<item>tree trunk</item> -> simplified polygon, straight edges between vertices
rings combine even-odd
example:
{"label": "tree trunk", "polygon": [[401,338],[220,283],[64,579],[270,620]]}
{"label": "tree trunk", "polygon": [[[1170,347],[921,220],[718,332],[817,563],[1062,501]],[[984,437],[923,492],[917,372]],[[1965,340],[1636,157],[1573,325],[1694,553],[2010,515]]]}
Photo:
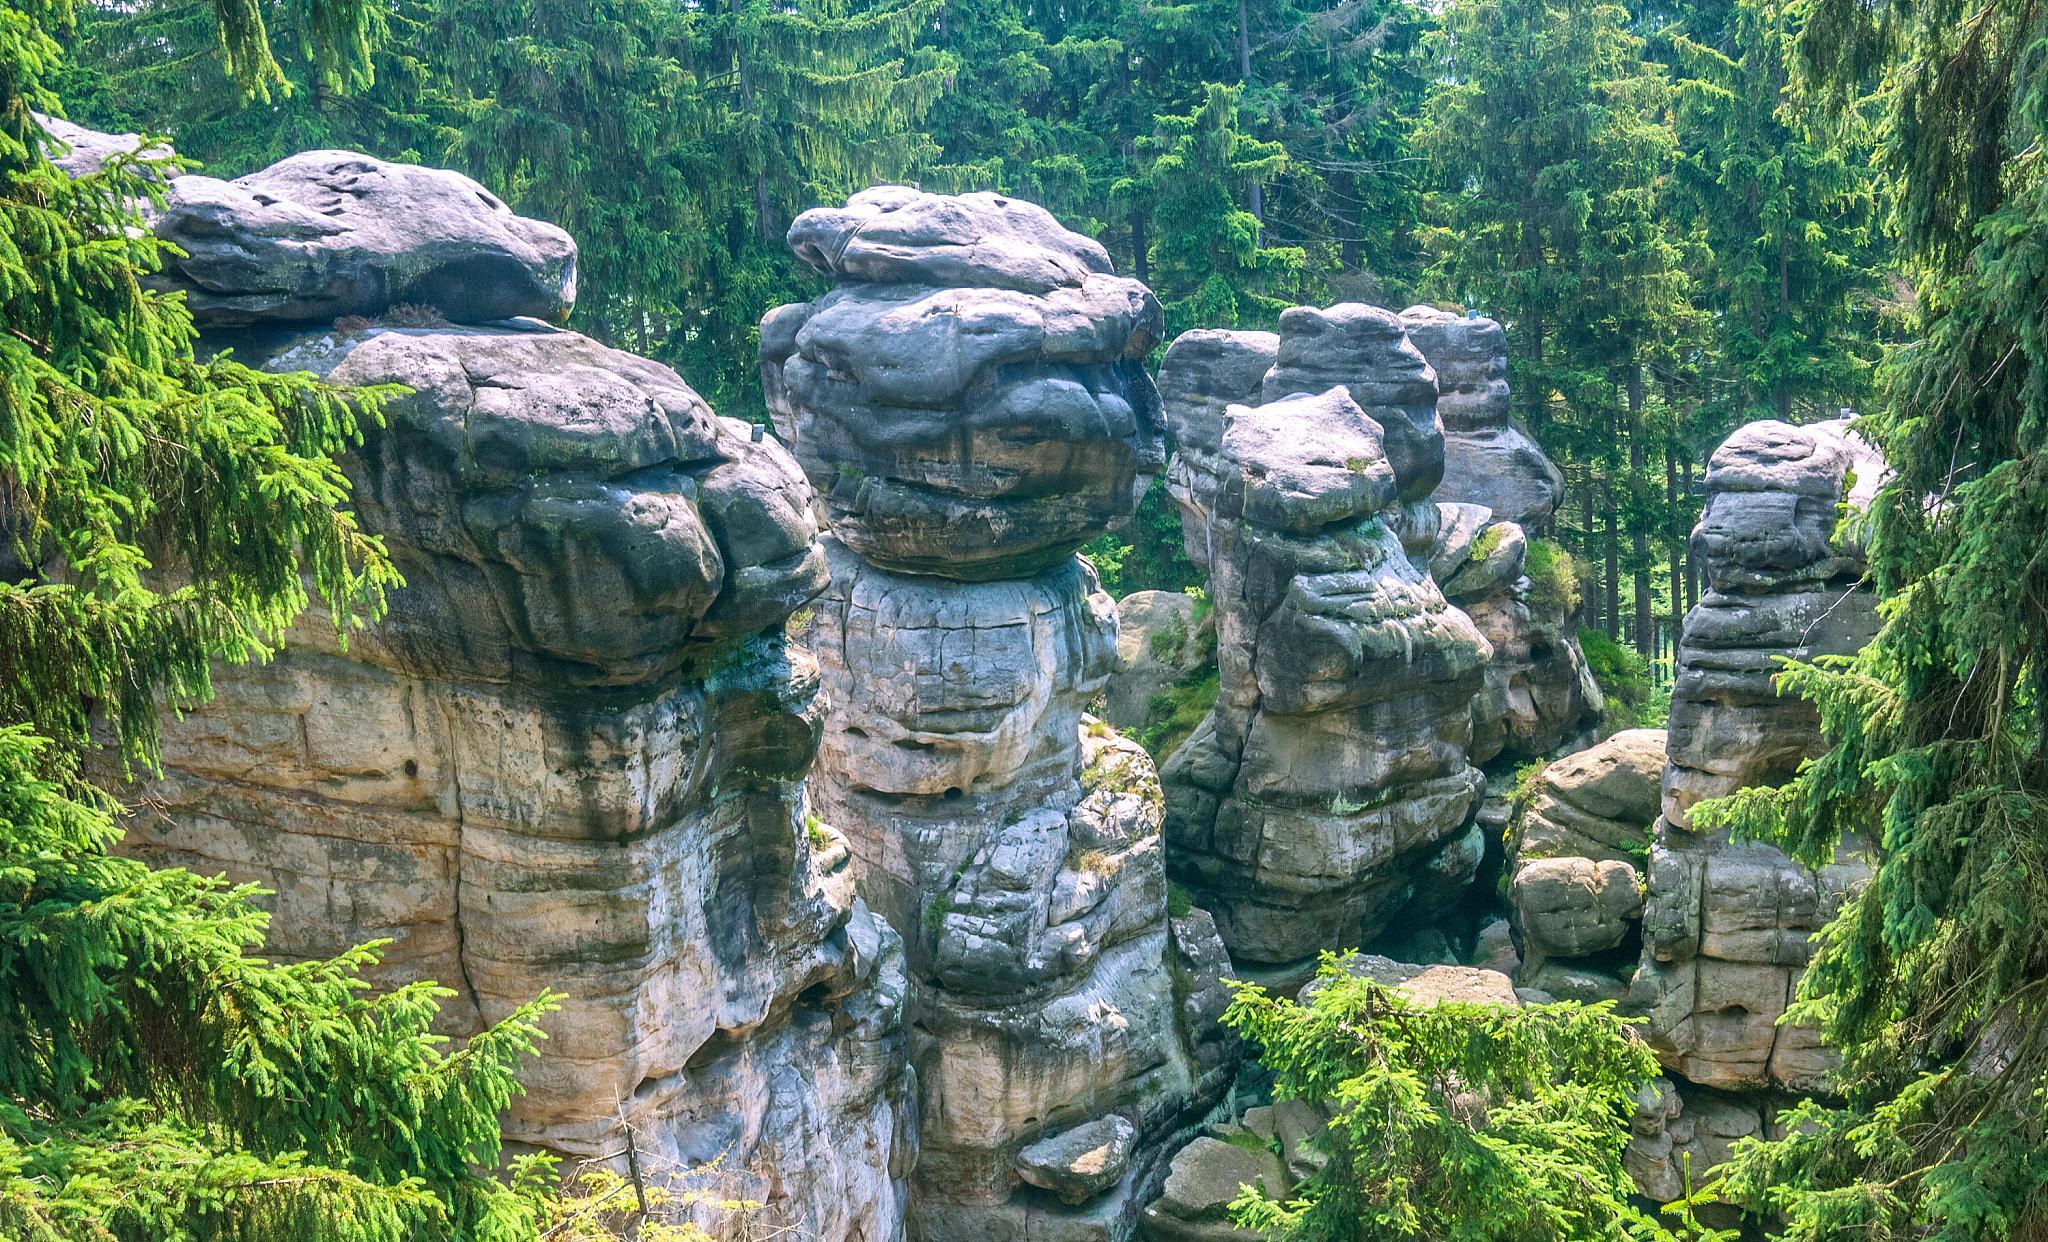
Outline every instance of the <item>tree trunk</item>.
{"label": "tree trunk", "polygon": [[1133,252],[1133,273],[1138,282],[1150,284],[1147,227],[1148,223],[1147,214],[1142,208],[1134,205],[1131,210],[1131,241]]}
{"label": "tree trunk", "polygon": [[1685,586],[1682,547],[1686,541],[1682,532],[1678,531],[1678,476],[1675,455],[1672,447],[1668,442],[1665,449],[1665,462],[1667,505],[1667,520],[1666,524],[1669,603],[1668,623],[1671,648],[1672,668],[1675,675],[1677,642],[1683,625]]}
{"label": "tree trunk", "polygon": [[[1250,44],[1248,23],[1247,0],[1237,0],[1237,42],[1239,81],[1241,86],[1249,86],[1251,78]],[[1249,210],[1256,220],[1263,220],[1262,186],[1255,180],[1250,187],[1249,200]]]}
{"label": "tree trunk", "polygon": [[[1643,521],[1637,520],[1631,533],[1631,553],[1633,564],[1634,616],[1633,626],[1635,647],[1647,657],[1654,655],[1654,606],[1649,535]],[[1631,472],[1629,483],[1631,494],[1640,485],[1646,470],[1646,453],[1642,437],[1643,381],[1640,363],[1631,365],[1627,388],[1629,415],[1628,435]]]}
{"label": "tree trunk", "polygon": [[1619,640],[1621,636],[1619,587],[1620,581],[1620,534],[1616,518],[1615,497],[1612,477],[1602,478],[1604,563],[1604,588],[1605,592],[1603,612],[1604,629],[1610,639]]}
{"label": "tree trunk", "polygon": [[[1686,606],[1688,611],[1699,604],[1700,593],[1699,570],[1692,550],[1689,529],[1683,532],[1686,587]],[[1693,464],[1688,456],[1683,463],[1683,492],[1689,503],[1694,497]]]}
{"label": "tree trunk", "polygon": [[1580,490],[1580,540],[1578,550],[1581,573],[1583,624],[1593,628],[1604,628],[1598,559],[1594,507],[1596,484],[1592,465],[1588,463],[1582,467],[1582,484]]}

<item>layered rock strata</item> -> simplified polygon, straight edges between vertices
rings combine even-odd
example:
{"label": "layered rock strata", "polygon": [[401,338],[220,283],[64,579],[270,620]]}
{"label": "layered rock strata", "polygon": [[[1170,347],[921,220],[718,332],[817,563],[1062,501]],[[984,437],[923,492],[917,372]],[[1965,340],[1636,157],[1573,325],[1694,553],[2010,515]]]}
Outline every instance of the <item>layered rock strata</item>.
{"label": "layered rock strata", "polygon": [[1418,305],[1402,310],[1400,318],[1412,341],[1437,374],[1439,393],[1437,409],[1443,425],[1445,466],[1436,497],[1440,502],[1474,504],[1489,510],[1497,520],[1512,522],[1531,532],[1547,531],[1563,492],[1563,475],[1513,417],[1507,377],[1506,336],[1497,320]]}
{"label": "layered rock strata", "polygon": [[1842,505],[1862,506],[1882,479],[1884,463],[1843,421],[1799,427],[1766,420],[1738,429],[1709,460],[1706,507],[1691,540],[1709,589],[1686,619],[1678,652],[1660,816],[1649,851],[1640,961],[1627,1002],[1644,1015],[1643,1031],[1672,1077],[1639,1109],[1630,1165],[1648,1194],[1661,1194],[1678,1179],[1677,1153],[1693,1150],[1695,1182],[1736,1137],[1765,1131],[1778,1093],[1825,1091],[1833,1057],[1808,1027],[1779,1024],[1812,952],[1811,939],[1869,873],[1853,840],[1827,868],[1807,869],[1768,845],[1735,842],[1692,825],[1689,812],[1700,800],[1783,781],[1826,746],[1813,707],[1772,687],[1779,659],[1855,652],[1876,632],[1874,598],[1864,583],[1861,549],[1835,532]]}
{"label": "layered rock strata", "polygon": [[[1176,445],[1166,478],[1190,558],[1209,571],[1218,627],[1220,692],[1210,720],[1166,765],[1175,871],[1215,910],[1235,958],[1260,964],[1305,960],[1322,948],[1359,944],[1410,912],[1445,911],[1487,857],[1496,868],[1504,797],[1475,814],[1478,766],[1546,753],[1585,733],[1601,704],[1572,634],[1568,592],[1538,581],[1522,526],[1468,499],[1474,464],[1522,471],[1492,499],[1536,520],[1555,504],[1556,473],[1507,418],[1504,338],[1494,321],[1349,304],[1284,311],[1276,333],[1194,330],[1174,340],[1160,368],[1161,401]],[[1266,477],[1309,462],[1352,481],[1299,501],[1301,515],[1246,514],[1232,495],[1256,494]],[[1447,402],[1468,442],[1486,445],[1449,473]],[[1387,534],[1372,554],[1339,551],[1365,523]],[[1365,497],[1366,478],[1383,462],[1390,485]],[[1349,442],[1349,409],[1370,447]],[[1323,648],[1306,651],[1295,631],[1306,627]],[[1451,386],[1440,395],[1438,357]],[[1407,565],[1376,553],[1398,548]]]}
{"label": "layered rock strata", "polygon": [[910,1228],[921,1239],[1127,1239],[1165,1171],[1165,1158],[1228,1081],[1235,1050],[1217,1029],[1228,962],[1206,914],[1170,918],[1160,831],[1163,800],[1149,757],[1085,711],[1116,662],[1117,612],[1076,547],[1128,514],[1162,458],[1156,396],[1140,360],[1159,334],[1160,308],[1142,284],[1114,276],[1101,249],[1030,204],[986,193],[952,198],[886,187],[801,216],[789,232],[793,251],[835,283],[813,304],[774,311],[763,322],[763,372],[772,412],[825,501],[830,582],[808,625],[833,702],[814,786],[823,817],[847,832],[862,893],[909,941],[912,1047],[923,1095]]}
{"label": "layered rock strata", "polygon": [[[1473,698],[1490,649],[1403,545],[1401,518],[1437,471],[1424,459],[1419,480],[1402,481],[1382,428],[1341,385],[1326,391],[1227,409],[1205,495],[1221,686],[1216,708],[1166,765],[1173,869],[1200,905],[1213,911],[1235,961],[1271,965],[1300,963],[1326,948],[1356,945],[1382,928],[1440,857],[1454,857],[1467,879],[1478,857],[1460,846],[1471,833],[1483,777],[1467,760]],[[1412,428],[1428,402],[1429,372],[1388,314],[1378,311],[1384,366],[1364,366],[1355,387],[1381,398],[1414,446],[1433,442]]]}
{"label": "layered rock strata", "polygon": [[[757,1200],[768,1224],[845,1242],[898,1239],[915,1134],[901,1010],[908,983],[899,937],[856,900],[846,842],[807,816],[805,784],[824,716],[815,661],[783,638],[784,619],[827,583],[806,483],[786,451],[713,412],[672,370],[530,319],[409,329],[378,326],[393,301],[428,300],[440,317],[559,316],[570,297],[573,248],[558,229],[514,216],[465,177],[324,151],[297,157],[235,183],[181,176],[158,226],[192,256],[174,269],[205,325],[270,328],[238,339],[242,357],[347,383],[407,386],[345,462],[362,527],[381,538],[406,580],[384,620],[338,647],[326,626],[305,625],[273,662],[217,672],[215,702],[167,728],[164,776],[147,787],[127,845],[146,857],[258,882],[275,892],[269,951],[284,957],[324,955],[377,936],[392,939],[379,980],[436,979],[455,990],[443,1018],[457,1032],[489,1022],[548,988],[567,996],[543,1024],[551,1037],[505,1120],[506,1138],[578,1156],[616,1156],[630,1141],[646,1169],[697,1171],[721,1197]],[[725,1237],[737,1226],[708,1206],[696,1222]]]}
{"label": "layered rock strata", "polygon": [[1875,633],[1876,618],[1859,548],[1834,536],[1841,506],[1864,504],[1883,476],[1883,461],[1841,421],[1801,427],[1765,420],[1744,426],[1719,447],[1708,463],[1706,506],[1691,541],[1708,590],[1686,619],[1679,647],[1662,792],[1663,813],[1650,854],[1643,959],[1630,998],[1648,1014],[1648,1035],[1668,1067],[1694,1084],[1723,1088],[1816,1089],[1831,1061],[1808,1029],[1777,1025],[1810,954],[1809,939],[1866,873],[1853,843],[1838,863],[1814,873],[1772,847],[1692,831],[1687,812],[1698,800],[1783,781],[1826,745],[1813,707],[1799,698],[1779,696],[1771,683],[1780,659],[1855,652]]}

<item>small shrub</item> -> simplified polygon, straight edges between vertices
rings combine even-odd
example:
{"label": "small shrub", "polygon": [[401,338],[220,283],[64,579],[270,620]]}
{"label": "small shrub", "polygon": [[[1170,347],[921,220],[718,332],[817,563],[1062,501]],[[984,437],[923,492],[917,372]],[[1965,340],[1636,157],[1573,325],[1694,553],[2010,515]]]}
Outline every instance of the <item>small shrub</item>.
{"label": "small shrub", "polygon": [[1548,615],[1569,616],[1577,612],[1581,602],[1578,568],[1573,558],[1561,546],[1547,540],[1532,539],[1527,542],[1524,569],[1529,585],[1526,602],[1532,612]]}
{"label": "small shrub", "polygon": [[1660,726],[1669,716],[1669,690],[1654,683],[1649,661],[1639,653],[1624,646],[1597,629],[1583,628],[1578,631],[1579,642],[1590,672],[1599,684],[1607,703],[1603,725],[1610,732],[1622,729]]}
{"label": "small shrub", "polygon": [[1148,715],[1153,721],[1135,734],[1135,738],[1159,764],[1191,735],[1206,717],[1216,702],[1220,689],[1219,675],[1215,668],[1209,667],[1192,673],[1167,690],[1153,696],[1148,702]]}
{"label": "small shrub", "polygon": [[1167,912],[1170,918],[1185,918],[1193,909],[1191,898],[1184,888],[1179,885],[1169,882],[1167,892]]}

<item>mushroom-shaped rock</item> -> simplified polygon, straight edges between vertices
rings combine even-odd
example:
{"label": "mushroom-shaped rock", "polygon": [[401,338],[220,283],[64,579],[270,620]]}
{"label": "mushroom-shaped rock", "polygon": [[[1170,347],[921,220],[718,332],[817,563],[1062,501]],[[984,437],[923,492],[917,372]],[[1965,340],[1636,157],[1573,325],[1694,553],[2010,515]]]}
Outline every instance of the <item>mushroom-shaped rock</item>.
{"label": "mushroom-shaped rock", "polygon": [[790,243],[801,258],[836,280],[833,288],[804,309],[774,311],[763,321],[762,360],[771,413],[794,442],[838,539],[869,562],[884,569],[973,581],[1024,577],[1065,560],[1075,549],[1129,515],[1147,482],[1165,463],[1157,393],[1141,361],[1161,332],[1161,308],[1143,283],[1114,276],[1099,244],[1065,230],[1036,206],[995,195],[939,196],[895,186],[857,194],[845,207],[807,211],[791,226]]}
{"label": "mushroom-shaped rock", "polygon": [[352,151],[305,151],[232,182],[192,174],[172,180],[154,230],[186,253],[168,260],[162,278],[167,287],[185,292],[196,321],[205,328],[273,321],[321,321],[349,315],[376,315],[396,304],[424,304],[453,322],[477,323],[519,316],[558,320],[566,316],[575,299],[576,250],[568,235],[553,225],[517,215],[483,186],[457,172],[385,161]]}

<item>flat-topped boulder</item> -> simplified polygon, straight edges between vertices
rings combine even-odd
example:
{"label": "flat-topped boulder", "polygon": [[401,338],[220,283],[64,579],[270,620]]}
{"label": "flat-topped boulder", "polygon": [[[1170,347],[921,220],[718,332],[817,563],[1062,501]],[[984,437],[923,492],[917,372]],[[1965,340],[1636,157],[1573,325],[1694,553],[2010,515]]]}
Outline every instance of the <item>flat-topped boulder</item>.
{"label": "flat-topped boulder", "polygon": [[1050,212],[1032,202],[986,191],[948,197],[903,186],[877,186],[851,196],[843,207],[820,207],[802,213],[789,229],[787,242],[797,258],[831,279],[874,283],[1001,288],[1036,294],[1085,283],[1089,276],[1114,274],[1106,249],[1093,239],[1064,228]]}
{"label": "flat-topped boulder", "polygon": [[576,249],[568,234],[550,224],[518,215],[478,183],[454,171],[396,163],[349,151],[308,151],[231,181],[196,175],[180,176],[169,184],[163,209],[151,222],[158,235],[186,252],[167,259],[161,279],[168,288],[183,291],[197,323],[210,329],[263,322],[321,321],[349,315],[374,316],[400,303],[429,307],[451,322],[478,323],[519,316],[555,321],[565,318],[575,299]]}

